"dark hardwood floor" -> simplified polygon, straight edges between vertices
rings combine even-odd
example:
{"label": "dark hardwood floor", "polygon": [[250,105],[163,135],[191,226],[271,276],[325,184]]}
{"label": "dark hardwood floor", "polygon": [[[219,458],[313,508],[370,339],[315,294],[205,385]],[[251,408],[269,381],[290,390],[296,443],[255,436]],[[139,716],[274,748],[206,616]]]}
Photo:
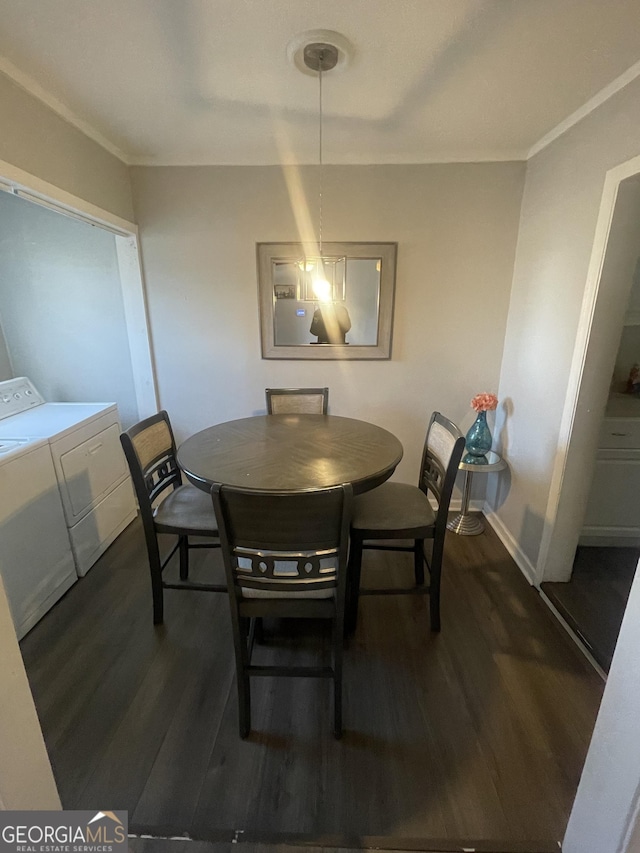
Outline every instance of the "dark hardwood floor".
{"label": "dark hardwood floor", "polygon": [[[229,841],[207,841],[184,838],[150,837],[130,836],[128,845],[129,853],[361,853],[362,849],[374,850],[378,853],[463,853],[535,853],[558,853],[558,843],[530,845],[532,844],[516,842],[477,842],[472,849],[461,842],[438,840],[426,847],[421,839],[411,844],[405,839],[367,839],[366,847],[347,848],[329,844],[322,846],[315,844],[298,844],[282,841],[270,843],[263,841],[256,842],[246,839],[242,833],[238,833]],[[393,843],[393,846],[383,846],[385,842]]]}
{"label": "dark hardwood floor", "polygon": [[590,650],[596,660],[607,673],[609,670],[640,554],[640,549],[631,547],[587,547],[579,546],[576,552],[571,580],[567,583],[548,582],[541,584],[542,588],[572,628]]}
{"label": "dark hardwood floor", "polygon": [[424,846],[424,839],[418,839],[412,843],[407,839],[371,838],[366,847],[345,847],[328,844],[321,847],[316,844],[295,844],[288,841],[271,843],[264,841],[252,841],[245,837],[243,833],[236,833],[231,841],[204,841],[178,837],[168,838],[153,836],[129,836],[129,853],[361,853],[362,849],[393,851],[397,853],[466,853],[558,853],[558,843],[532,845],[525,842],[512,841],[508,842],[475,842],[472,849],[463,842],[452,842],[441,839]]}
{"label": "dark hardwood floor", "polygon": [[[442,634],[430,634],[426,596],[367,596],[362,599],[359,626],[345,654],[344,739],[333,739],[329,683],[307,679],[257,679],[253,685],[253,732],[246,742],[239,739],[230,623],[226,595],[166,591],[165,626],[153,628],[144,542],[136,521],[21,643],[23,655],[64,808],[127,809],[131,831],[215,840],[240,830],[260,836],[356,848],[372,837],[409,848],[430,839],[497,842],[479,849],[546,850],[563,835],[603,690],[602,682],[522,576],[491,529],[476,537],[447,536],[442,600]],[[257,649],[261,659],[307,660],[328,641],[320,625],[267,625],[265,643]],[[365,584],[375,585],[375,575],[394,573],[402,586],[412,577],[410,554],[366,552],[363,572]],[[220,552],[195,552],[193,576],[222,575]]]}

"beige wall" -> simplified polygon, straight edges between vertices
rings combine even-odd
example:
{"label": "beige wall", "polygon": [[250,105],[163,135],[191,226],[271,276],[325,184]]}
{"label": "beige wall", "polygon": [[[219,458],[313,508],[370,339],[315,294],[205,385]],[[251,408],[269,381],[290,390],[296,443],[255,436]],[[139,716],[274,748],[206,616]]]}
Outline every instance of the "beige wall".
{"label": "beige wall", "polygon": [[14,83],[0,73],[0,115],[2,119],[2,131],[0,135],[0,159],[128,221],[133,220],[130,180],[127,166]]}
{"label": "beige wall", "polygon": [[528,563],[534,572],[545,527],[555,519],[546,516],[552,473],[558,447],[560,424],[565,404],[570,369],[606,171],[640,153],[640,80],[636,80],[528,162],[499,394],[509,413],[500,413],[502,443],[510,462],[509,492],[496,494],[497,520],[519,550],[520,562]]}
{"label": "beige wall", "polygon": [[[282,172],[278,167],[133,168],[132,175],[161,404],[169,410],[179,439],[210,424],[264,411],[264,387],[329,385],[331,412],[372,421],[393,431],[404,443],[405,457],[397,474],[414,481],[428,416],[436,408],[467,426],[472,420],[469,400],[475,392],[497,388],[508,306],[524,169],[523,163],[408,166],[327,167],[324,176],[324,240],[399,242],[392,360],[386,361],[328,362],[261,360],[260,352],[255,243],[299,239]],[[317,204],[316,169],[303,172],[313,212]]]}

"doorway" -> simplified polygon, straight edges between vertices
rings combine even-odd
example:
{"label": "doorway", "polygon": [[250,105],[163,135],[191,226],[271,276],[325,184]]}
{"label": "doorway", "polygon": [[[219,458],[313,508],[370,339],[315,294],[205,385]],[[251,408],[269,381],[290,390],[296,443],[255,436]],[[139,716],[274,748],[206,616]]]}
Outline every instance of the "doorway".
{"label": "doorway", "polygon": [[618,180],[611,193],[605,188],[590,273],[595,278],[585,295],[581,328],[585,334],[576,347],[573,365],[579,359],[580,374],[575,397],[567,396],[573,420],[556,527],[547,545],[540,587],[604,670],[608,672],[640,552],[640,174],[631,174]]}

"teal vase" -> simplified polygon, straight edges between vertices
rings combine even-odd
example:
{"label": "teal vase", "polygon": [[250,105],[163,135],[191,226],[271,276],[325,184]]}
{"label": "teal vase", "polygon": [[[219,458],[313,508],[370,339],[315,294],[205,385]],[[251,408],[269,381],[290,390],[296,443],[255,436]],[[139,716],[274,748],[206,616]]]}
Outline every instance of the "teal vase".
{"label": "teal vase", "polygon": [[488,426],[485,411],[480,411],[466,435],[465,442],[466,452],[475,457],[481,457],[486,455],[491,448],[492,444],[492,436]]}

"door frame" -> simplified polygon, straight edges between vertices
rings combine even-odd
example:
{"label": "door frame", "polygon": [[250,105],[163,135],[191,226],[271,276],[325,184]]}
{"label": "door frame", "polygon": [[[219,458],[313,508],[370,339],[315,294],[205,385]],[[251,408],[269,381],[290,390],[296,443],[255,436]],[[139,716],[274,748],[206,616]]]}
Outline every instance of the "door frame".
{"label": "door frame", "polygon": [[[570,371],[547,507],[545,523],[536,570],[536,586],[545,581],[570,581],[575,552],[579,538],[586,506],[585,479],[592,470],[584,462],[585,458],[593,460],[603,411],[603,390],[609,387],[609,367],[597,354],[605,347],[598,332],[603,320],[615,314],[617,307],[608,295],[600,292],[600,281],[620,183],[640,173],[640,156],[636,156],[606,172]],[[589,381],[585,381],[587,362],[590,366]]]}
{"label": "door frame", "polygon": [[143,418],[158,412],[159,404],[146,297],[139,246],[137,225],[96,206],[0,159],[0,189],[36,204],[109,231],[114,234],[126,325],[130,351],[134,386],[139,418]]}

